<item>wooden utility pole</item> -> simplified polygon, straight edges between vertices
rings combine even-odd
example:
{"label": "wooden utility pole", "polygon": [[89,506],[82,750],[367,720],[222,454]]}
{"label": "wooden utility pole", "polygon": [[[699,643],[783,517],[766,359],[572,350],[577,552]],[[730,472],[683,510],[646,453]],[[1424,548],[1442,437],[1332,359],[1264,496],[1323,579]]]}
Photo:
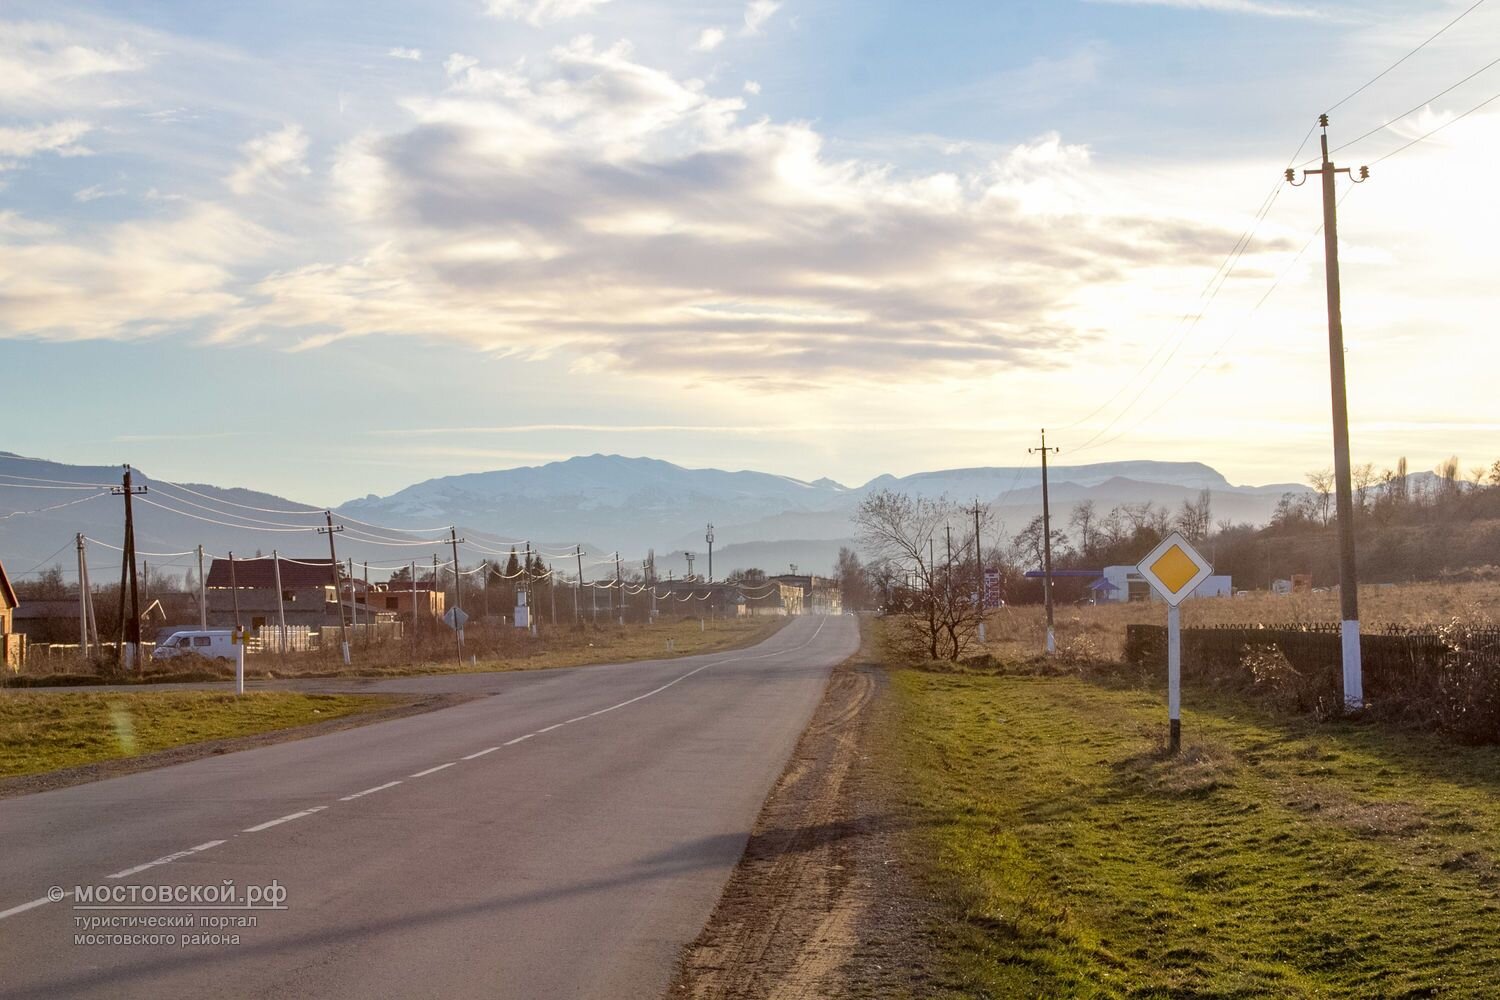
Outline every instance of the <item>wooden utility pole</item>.
{"label": "wooden utility pole", "polygon": [[279,552],[273,549],[273,566],[274,584],[277,596],[278,612],[278,648],[283,658],[287,652],[288,643],[287,628],[284,607],[284,594],[281,578]]}
{"label": "wooden utility pole", "polygon": [[1050,535],[1050,510],[1048,486],[1048,451],[1055,453],[1060,449],[1047,447],[1045,436],[1045,429],[1041,429],[1041,447],[1028,449],[1028,453],[1040,453],[1041,458],[1043,513],[1044,589],[1044,596],[1046,616],[1046,653],[1051,656],[1055,651],[1052,563]]}
{"label": "wooden utility pole", "polygon": [[456,536],[456,525],[450,528],[450,541],[452,549],[454,580],[455,587],[453,623],[456,640],[456,647],[458,663],[462,668],[463,638],[463,630],[460,618],[461,614],[461,578],[457,546],[461,540]]}
{"label": "wooden utility pole", "polygon": [[236,570],[236,560],[232,550],[228,553],[230,569],[234,626],[237,630],[241,627]]}
{"label": "wooden utility pole", "polygon": [[206,582],[204,572],[204,548],[201,544],[197,546],[200,630],[208,630],[206,601]]}
{"label": "wooden utility pole", "polygon": [[1346,709],[1358,710],[1364,707],[1354,517],[1352,490],[1338,249],[1336,179],[1339,173],[1349,174],[1357,184],[1369,178],[1368,167],[1362,166],[1356,179],[1349,167],[1338,167],[1330,160],[1327,133],[1328,115],[1320,115],[1322,160],[1320,169],[1304,171],[1302,181],[1295,181],[1295,169],[1287,168],[1286,180],[1298,187],[1311,175],[1321,175],[1331,390],[1335,485],[1339,546],[1343,694]]}
{"label": "wooden utility pole", "polygon": [[327,533],[330,547],[330,570],[332,574],[333,589],[340,628],[342,661],[347,666],[350,662],[350,655],[348,629],[344,616],[340,594],[339,567],[335,549],[334,534],[343,531],[343,525],[334,525],[330,511],[324,511],[327,522],[326,527],[318,528],[318,533]]}
{"label": "wooden utility pole", "polygon": [[578,623],[581,619],[580,601],[581,597],[581,589],[583,585],[583,568],[581,558],[581,545],[575,546],[578,572],[578,578],[575,587],[575,623]]}
{"label": "wooden utility pole", "polygon": [[[139,659],[141,638],[140,632],[139,604],[132,502],[133,495],[147,493],[146,486],[132,486],[132,469],[127,463],[124,467],[121,487],[112,487],[111,494],[124,496],[124,543],[122,549],[119,644],[117,648],[117,657],[123,657],[125,670],[134,669]],[[126,618],[127,583],[130,615]]]}
{"label": "wooden utility pole", "polygon": [[987,605],[986,579],[982,556],[981,533],[981,518],[982,508],[977,497],[974,506],[966,513],[973,513],[975,532],[974,541],[976,581],[975,586],[978,620],[978,641],[983,645],[986,641],[986,623],[984,617]]}
{"label": "wooden utility pole", "polygon": [[623,589],[623,585],[621,567],[621,558],[618,550],[615,554],[615,558],[617,574],[616,583],[616,588],[619,592],[620,605],[619,612],[619,624],[623,626],[625,622],[625,610],[626,604]]}
{"label": "wooden utility pole", "polygon": [[556,607],[555,584],[555,578],[553,568],[549,563],[547,577],[549,594],[551,607],[551,624],[555,629],[557,616]]}

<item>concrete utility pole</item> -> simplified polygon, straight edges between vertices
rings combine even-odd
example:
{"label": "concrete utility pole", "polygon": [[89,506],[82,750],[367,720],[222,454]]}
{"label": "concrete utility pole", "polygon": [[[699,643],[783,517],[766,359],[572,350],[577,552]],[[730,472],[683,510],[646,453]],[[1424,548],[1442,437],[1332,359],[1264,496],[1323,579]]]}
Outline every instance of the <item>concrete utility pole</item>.
{"label": "concrete utility pole", "polygon": [[1044,573],[1044,595],[1046,614],[1046,653],[1051,656],[1055,651],[1052,564],[1050,536],[1050,509],[1048,487],[1048,451],[1056,453],[1059,449],[1046,447],[1045,429],[1041,430],[1041,444],[1039,448],[1028,448],[1028,454],[1040,452],[1042,477]]}
{"label": "concrete utility pole", "polygon": [[707,582],[711,583],[713,581],[712,560],[714,537],[714,527],[712,523],[708,523],[705,537],[708,547]]}
{"label": "concrete utility pole", "polygon": [[621,558],[618,550],[615,554],[616,569],[617,571],[616,589],[620,591],[620,603],[619,624],[623,626],[625,623],[625,596],[623,590],[623,585],[621,567]]}
{"label": "concrete utility pole", "polygon": [[200,630],[208,630],[206,601],[206,583],[204,573],[204,548],[200,543],[197,547],[199,598]]}
{"label": "concrete utility pole", "polygon": [[89,644],[87,590],[87,578],[85,564],[85,546],[83,533],[79,532],[75,535],[77,558],[77,570],[79,582],[80,649],[84,661],[89,658]]}
{"label": "concrete utility pole", "polygon": [[1338,252],[1336,181],[1338,173],[1349,174],[1356,184],[1369,178],[1368,167],[1362,166],[1356,179],[1349,167],[1337,167],[1329,158],[1327,114],[1320,115],[1322,160],[1320,169],[1303,171],[1303,181],[1295,181],[1295,169],[1287,168],[1286,180],[1298,187],[1311,175],[1321,175],[1322,184],[1327,302],[1336,503],[1339,543],[1343,694],[1346,709],[1358,710],[1364,707],[1354,521]]}
{"label": "concrete utility pole", "polygon": [[[139,602],[134,540],[132,495],[147,493],[147,486],[132,486],[132,469],[127,463],[124,467],[121,487],[112,487],[111,494],[124,496],[124,512],[125,522],[121,572],[120,613],[120,641],[116,653],[122,656],[126,670],[134,669],[139,659],[141,638],[140,633]],[[125,617],[127,582],[130,610],[129,618]]]}
{"label": "concrete utility pole", "polygon": [[335,549],[334,534],[343,531],[343,525],[334,525],[330,511],[324,511],[327,522],[326,527],[318,528],[318,533],[327,533],[330,547],[330,567],[335,601],[338,611],[341,639],[341,651],[343,663],[347,666],[350,662],[350,653],[348,629],[344,617],[340,593],[339,566]]}

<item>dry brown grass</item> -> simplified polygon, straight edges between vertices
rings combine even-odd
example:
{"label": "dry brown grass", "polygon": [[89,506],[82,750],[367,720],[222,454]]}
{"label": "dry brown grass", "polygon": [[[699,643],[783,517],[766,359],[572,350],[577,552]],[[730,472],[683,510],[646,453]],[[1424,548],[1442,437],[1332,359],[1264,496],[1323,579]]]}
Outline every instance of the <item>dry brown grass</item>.
{"label": "dry brown grass", "polygon": [[[1402,585],[1362,588],[1360,595],[1361,620],[1371,625],[1442,625],[1456,620],[1476,626],[1500,622],[1500,587],[1490,583],[1415,583]],[[1088,606],[1063,605],[1054,609],[1058,652],[1065,661],[1081,664],[1122,660],[1127,624],[1165,624],[1166,606],[1159,602]],[[1242,597],[1189,600],[1183,606],[1183,627],[1231,624],[1331,623],[1340,620],[1337,591],[1279,596],[1261,592]],[[987,620],[988,641],[983,651],[1002,661],[1032,658],[1042,651],[1045,638],[1045,612],[1041,605],[1008,606],[992,613]]]}

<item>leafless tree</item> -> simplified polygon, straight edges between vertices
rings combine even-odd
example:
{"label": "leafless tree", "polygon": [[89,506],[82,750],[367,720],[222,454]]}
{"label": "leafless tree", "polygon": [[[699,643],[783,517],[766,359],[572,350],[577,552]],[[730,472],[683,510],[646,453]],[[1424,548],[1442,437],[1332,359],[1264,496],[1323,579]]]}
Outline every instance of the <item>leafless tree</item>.
{"label": "leafless tree", "polygon": [[1334,484],[1334,476],[1332,470],[1326,467],[1321,469],[1311,471],[1307,473],[1307,479],[1316,494],[1316,507],[1321,522],[1325,527],[1331,521],[1332,499]]}
{"label": "leafless tree", "polygon": [[[973,557],[972,515],[945,499],[915,497],[885,489],[865,497],[854,514],[862,546],[882,564],[896,567],[901,574],[886,610],[896,611],[894,637],[906,653],[936,659],[958,660],[972,644],[983,613],[977,598],[981,567]],[[951,558],[945,529],[954,527]],[[981,527],[988,519],[988,511],[981,507]]]}
{"label": "leafless tree", "polygon": [[1098,518],[1094,500],[1084,500],[1074,505],[1070,517],[1069,526],[1076,532],[1079,551],[1087,558],[1097,550],[1099,539]]}

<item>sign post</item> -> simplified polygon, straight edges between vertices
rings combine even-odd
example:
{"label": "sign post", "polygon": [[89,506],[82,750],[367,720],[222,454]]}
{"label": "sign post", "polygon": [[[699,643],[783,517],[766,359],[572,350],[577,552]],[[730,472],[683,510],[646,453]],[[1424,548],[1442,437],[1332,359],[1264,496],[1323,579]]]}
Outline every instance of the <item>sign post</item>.
{"label": "sign post", "polygon": [[1174,531],[1161,541],[1137,566],[1137,570],[1168,605],[1167,629],[1169,735],[1169,752],[1174,754],[1180,750],[1180,703],[1181,667],[1180,605],[1212,572],[1212,567],[1179,532]]}
{"label": "sign post", "polygon": [[231,641],[235,648],[236,678],[236,694],[242,695],[244,690],[245,652],[248,636],[243,626],[237,626],[231,636]]}

